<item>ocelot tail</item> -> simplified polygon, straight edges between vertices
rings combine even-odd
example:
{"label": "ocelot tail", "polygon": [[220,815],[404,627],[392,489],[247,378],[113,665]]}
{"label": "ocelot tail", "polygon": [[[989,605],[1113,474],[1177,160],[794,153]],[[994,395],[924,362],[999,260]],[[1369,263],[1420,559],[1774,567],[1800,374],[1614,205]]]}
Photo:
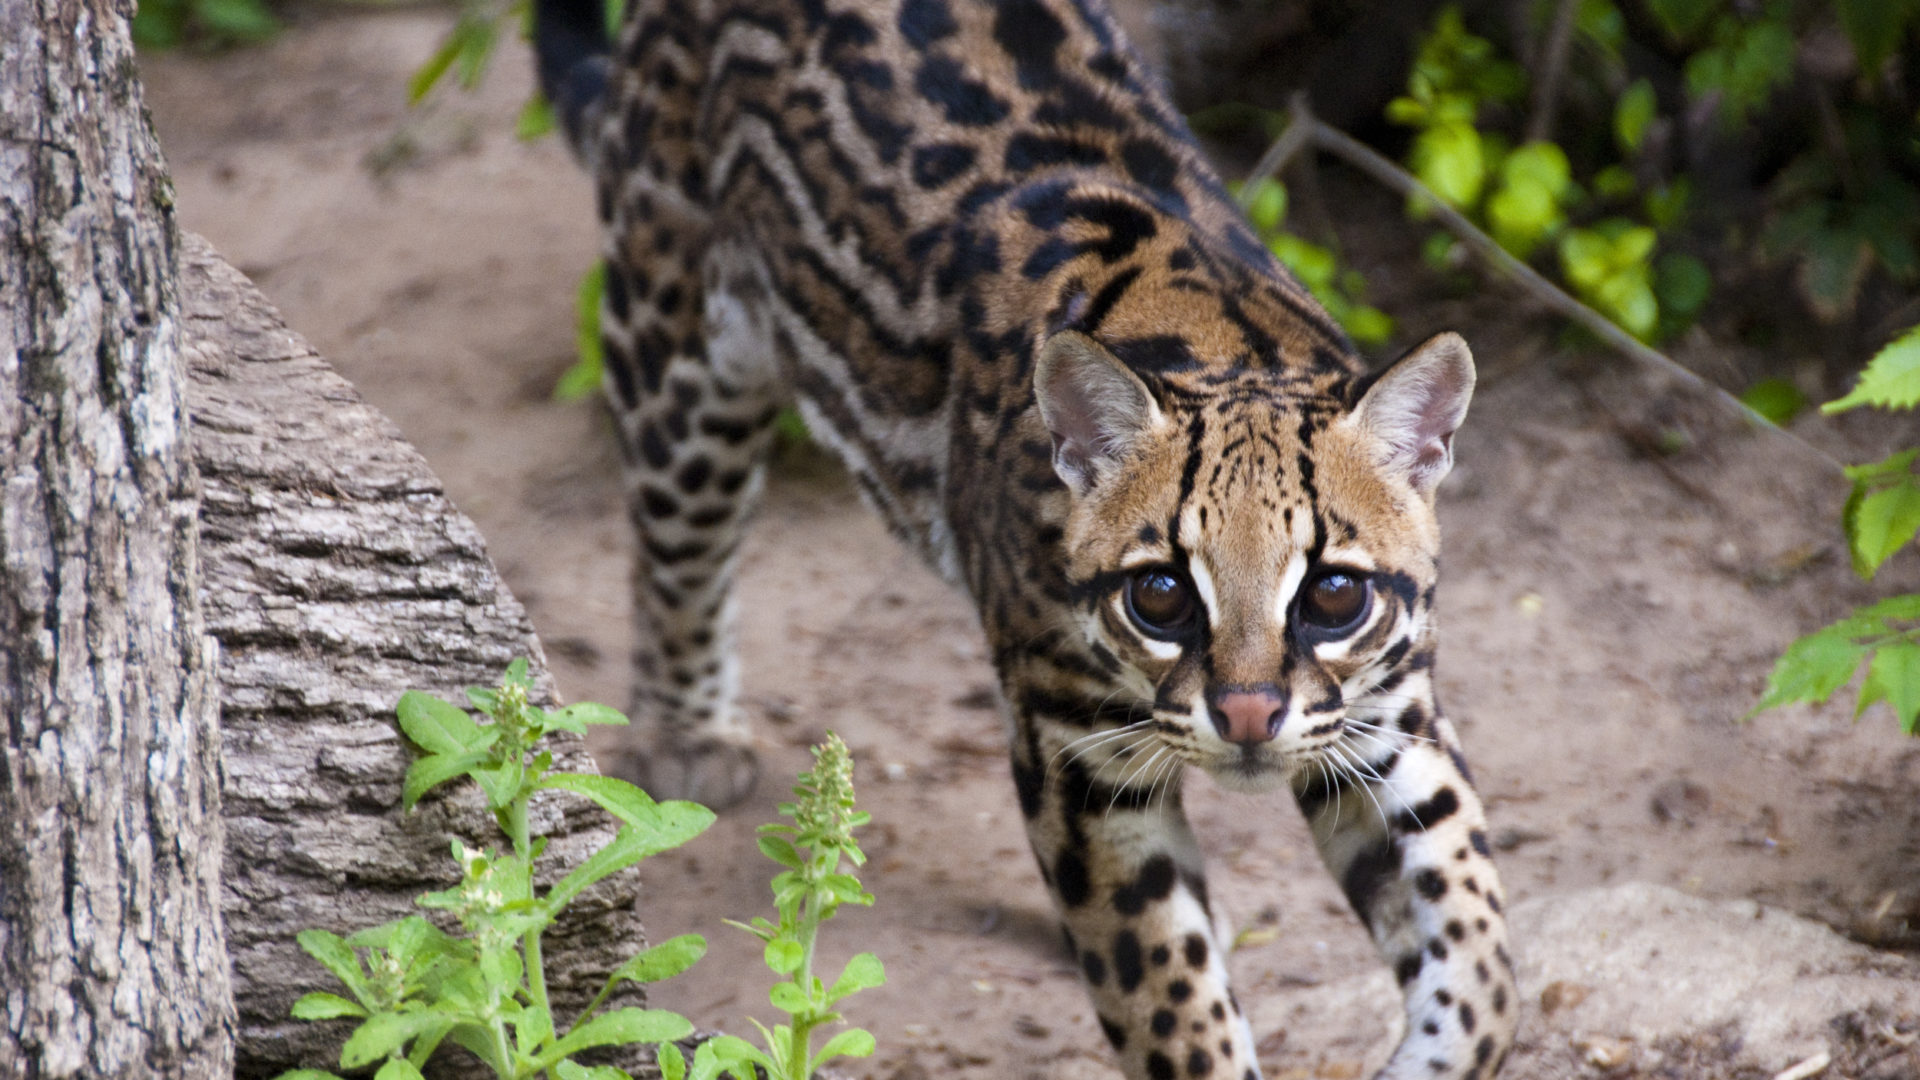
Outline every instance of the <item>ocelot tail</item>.
{"label": "ocelot tail", "polygon": [[636,713],[658,733],[651,750],[614,767],[642,775],[657,791],[727,803],[753,783],[753,755],[736,707],[731,576],[779,408],[792,402],[892,529],[974,600],[1000,681],[1019,807],[1100,1021],[1129,1078],[1257,1077],[1260,1070],[1179,794],[1187,765],[1248,793],[1289,787],[1333,873],[1403,988],[1407,1031],[1382,1077],[1491,1077],[1511,1042],[1517,1008],[1498,877],[1456,734],[1435,703],[1436,490],[1475,381],[1465,342],[1441,333],[1377,374],[1254,237],[1100,0],[634,0],[615,43],[604,35],[600,0],[543,0],[537,17],[543,84],[594,179],[605,232],[604,378],[623,446],[632,519],[638,528]]}

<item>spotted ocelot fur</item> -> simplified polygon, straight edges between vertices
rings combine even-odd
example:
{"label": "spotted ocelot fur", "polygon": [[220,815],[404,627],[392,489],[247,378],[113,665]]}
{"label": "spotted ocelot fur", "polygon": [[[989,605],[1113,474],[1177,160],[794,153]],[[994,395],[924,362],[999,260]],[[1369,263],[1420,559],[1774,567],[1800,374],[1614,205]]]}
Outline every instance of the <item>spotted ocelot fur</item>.
{"label": "spotted ocelot fur", "polygon": [[1512,1041],[1516,1001],[1497,874],[1456,734],[1435,703],[1433,606],[1438,540],[1433,501],[1474,384],[1462,339],[1443,333],[1371,376],[1341,331],[1252,235],[1160,88],[1097,0],[634,0],[615,43],[603,34],[599,0],[543,0],[538,16],[543,83],[594,178],[605,233],[604,378],[625,456],[631,515],[638,529],[636,711],[657,737],[623,764],[663,793],[730,802],[752,784],[753,754],[736,706],[731,576],[779,408],[791,401],[895,532],[973,598],[1000,680],[1019,806],[1098,1016],[1128,1078],[1258,1077],[1259,1067],[1181,801],[1181,775],[1196,765],[1233,790],[1291,789],[1331,870],[1397,975],[1408,1031],[1382,1077],[1491,1077]]}

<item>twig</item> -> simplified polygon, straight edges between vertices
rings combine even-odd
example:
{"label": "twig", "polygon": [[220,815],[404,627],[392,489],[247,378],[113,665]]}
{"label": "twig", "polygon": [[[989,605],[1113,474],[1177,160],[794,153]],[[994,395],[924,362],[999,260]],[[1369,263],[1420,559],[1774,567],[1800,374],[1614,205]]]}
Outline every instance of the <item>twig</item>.
{"label": "twig", "polygon": [[[1290,121],[1286,128],[1256,163],[1238,197],[1243,211],[1249,207],[1261,180],[1281,174],[1300,151],[1307,148],[1314,134],[1313,126]],[[1290,117],[1312,116],[1303,93],[1295,93],[1290,102]]]}
{"label": "twig", "polygon": [[1557,108],[1559,90],[1572,37],[1579,0],[1560,0],[1540,54],[1540,71],[1536,78],[1534,100],[1524,135],[1528,142],[1550,139]]}
{"label": "twig", "polygon": [[[1757,424],[1787,438],[1835,472],[1844,468],[1839,461],[1764,417],[1730,393],[1631,336],[1613,322],[1569,294],[1510,253],[1410,173],[1358,141],[1315,117],[1302,96],[1296,96],[1290,104],[1288,126],[1262,160],[1284,162],[1305,145],[1334,154],[1386,187],[1419,204],[1479,256],[1516,281],[1550,309],[1577,324],[1638,363],[1667,374],[1694,390],[1716,398]],[[1270,173],[1257,170],[1250,175],[1242,191],[1249,191]]]}

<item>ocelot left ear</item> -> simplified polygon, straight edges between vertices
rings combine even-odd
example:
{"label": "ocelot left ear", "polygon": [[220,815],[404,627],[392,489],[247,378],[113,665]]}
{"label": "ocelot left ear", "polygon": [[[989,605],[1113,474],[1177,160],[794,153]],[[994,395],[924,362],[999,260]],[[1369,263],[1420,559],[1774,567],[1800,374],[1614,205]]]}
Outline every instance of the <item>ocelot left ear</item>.
{"label": "ocelot left ear", "polygon": [[1430,494],[1452,468],[1451,438],[1465,418],[1475,382],[1475,372],[1468,344],[1457,334],[1443,331],[1407,353],[1374,379],[1353,411],[1353,418],[1383,442],[1385,449],[1381,465],[1403,475],[1421,494]]}
{"label": "ocelot left ear", "polygon": [[1129,452],[1142,435],[1163,421],[1161,413],[1146,385],[1113,354],[1090,337],[1074,331],[1056,332],[1043,344],[1036,359],[1034,387],[1039,411],[1052,439],[1054,470],[1076,494],[1085,494]]}

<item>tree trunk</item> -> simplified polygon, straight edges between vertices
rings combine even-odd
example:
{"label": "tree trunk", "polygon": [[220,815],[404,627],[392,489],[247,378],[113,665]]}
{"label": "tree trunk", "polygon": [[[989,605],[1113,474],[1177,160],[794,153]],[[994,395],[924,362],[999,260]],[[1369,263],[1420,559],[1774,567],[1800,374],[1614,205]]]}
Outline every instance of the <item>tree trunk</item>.
{"label": "tree trunk", "polygon": [[0,1075],[11,1077],[211,1077],[231,1068],[233,1017],[220,906],[219,724],[213,681],[216,647],[204,634],[196,592],[197,484],[188,449],[170,190],[136,82],[125,0],[6,0],[0,4],[0,489],[0,867]]}
{"label": "tree trunk", "polygon": [[[238,1076],[269,1076],[293,1066],[332,1068],[350,1023],[293,1022],[287,1009],[306,989],[339,989],[293,942],[298,930],[320,926],[343,934],[415,912],[414,897],[458,881],[447,837],[498,847],[504,843],[471,783],[454,784],[406,817],[398,811],[402,777],[412,754],[396,731],[392,709],[403,690],[416,688],[459,702],[463,687],[495,683],[512,657],[527,656],[544,705],[554,692],[526,612],[501,583],[475,527],[453,507],[420,455],[295,333],[243,277],[191,234],[182,242],[181,279],[196,458],[204,487],[203,595],[209,630],[221,640],[227,832],[226,906],[239,1019]],[[617,966],[644,945],[637,911],[638,875],[630,870],[588,890],[547,937],[546,961],[557,1017],[569,1021]],[[534,801],[533,828],[549,837],[550,880],[613,837],[612,820],[579,799],[541,798]],[[558,767],[589,773],[595,769],[578,738],[555,747]],[[621,1004],[642,1003],[636,989]]]}

